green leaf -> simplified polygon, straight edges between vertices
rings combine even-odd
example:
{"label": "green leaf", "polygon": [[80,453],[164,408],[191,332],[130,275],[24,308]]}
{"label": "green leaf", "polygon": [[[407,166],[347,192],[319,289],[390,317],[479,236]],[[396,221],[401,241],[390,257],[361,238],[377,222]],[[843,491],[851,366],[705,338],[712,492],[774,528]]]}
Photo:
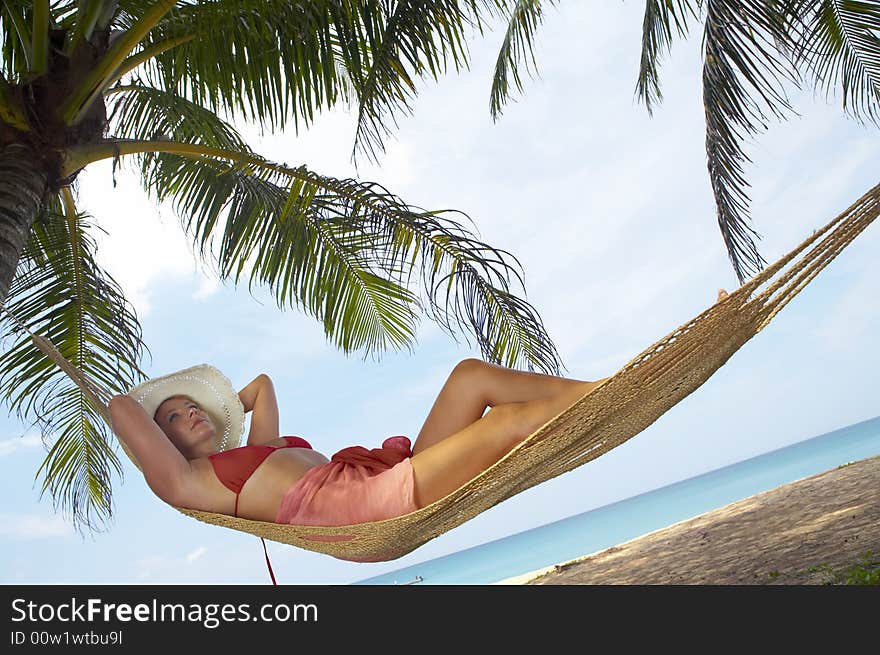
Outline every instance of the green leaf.
{"label": "green leaf", "polygon": [[[145,347],[137,319],[116,283],[96,264],[88,217],[75,211],[65,214],[58,196],[51,197],[44,221],[37,221],[21,258],[6,303],[9,310],[33,332],[48,339],[66,359],[110,393],[124,393],[146,375],[137,367]],[[39,426],[50,448],[36,476],[43,474],[42,492],[50,491],[57,508],[71,515],[75,527],[95,529],[111,517],[111,475],[122,471],[111,444],[116,442],[98,411],[87,403],[81,390],[23,334],[18,332],[4,314],[0,335],[13,345],[0,351],[0,393],[7,406],[23,420]]]}
{"label": "green leaf", "polygon": [[146,140],[161,138],[184,143],[196,143],[241,151],[249,150],[247,144],[233,127],[208,110],[171,91],[148,87],[135,77],[130,84],[116,86],[107,94],[109,114],[108,119],[115,138]]}
{"label": "green leaf", "polygon": [[[188,94],[196,104],[259,124],[262,129],[284,129],[292,116],[295,129],[310,124],[315,114],[340,102],[358,102],[359,121],[354,148],[375,158],[398,115],[409,112],[416,93],[415,77],[431,75],[435,80],[452,64],[456,70],[467,65],[464,37],[465,29],[482,29],[481,17],[494,14],[506,0],[397,0],[324,0],[292,3],[280,0],[227,0],[179,6],[170,11],[141,44],[145,48],[184,35],[196,35],[193,39],[159,55],[143,65],[149,85]],[[116,26],[126,30],[144,10],[144,2],[121,0]]]}
{"label": "green leaf", "polygon": [[670,50],[673,36],[672,30],[673,24],[679,37],[686,37],[688,30],[688,14],[695,18],[699,18],[699,12],[703,1],[697,0],[697,8],[692,7],[694,3],[687,0],[647,0],[643,22],[643,31],[640,67],[637,84],[637,94],[639,99],[644,101],[649,114],[653,113],[653,105],[663,101],[659,83],[659,59]]}
{"label": "green leaf", "polygon": [[[533,44],[535,32],[542,21],[543,11],[543,0],[516,0],[514,7],[510,12],[508,24],[496,63],[490,96],[490,114],[494,121],[499,118],[510,94],[509,76],[512,76],[517,92],[523,92],[523,85],[519,70],[519,65],[524,65],[529,74],[537,74],[537,63],[534,57]],[[552,6],[557,0],[548,0]]]}
{"label": "green leaf", "polygon": [[31,72],[37,75],[43,75],[47,72],[49,48],[48,38],[50,14],[49,7],[49,0],[37,0],[32,3],[32,44],[31,48],[32,60],[32,67]]}
{"label": "green leaf", "polygon": [[758,236],[747,224],[749,199],[745,191],[747,185],[743,165],[750,161],[742,147],[742,140],[767,128],[768,114],[782,120],[793,110],[784,92],[783,80],[798,84],[796,73],[789,67],[779,44],[789,38],[786,2],[751,0],[708,0],[704,38],[703,92],[706,121],[706,147],[709,172],[717,209],[718,222],[729,256],[740,282],[744,282],[750,274],[758,272],[766,262],[759,254],[751,235]]}
{"label": "green leaf", "polygon": [[268,286],[280,307],[298,305],[322,322],[328,338],[346,353],[365,348],[367,354],[414,344],[417,318],[423,303],[408,287],[420,260],[428,313],[453,337],[457,327],[473,335],[488,359],[511,366],[518,363],[548,371],[559,371],[559,358],[534,309],[509,291],[510,274],[523,281],[508,260],[513,256],[473,239],[464,228],[441,212],[428,212],[408,205],[379,185],[320,176],[303,167],[291,169],[250,157],[247,163],[234,165],[213,158],[163,153],[146,155],[143,160],[144,187],[160,201],[173,197],[176,209],[205,260],[216,259],[221,277]]}
{"label": "green leaf", "polygon": [[31,41],[32,37],[29,25],[32,19],[33,7],[33,1],[17,0],[0,0],[0,39],[2,63],[0,70],[10,82],[17,83],[32,67]]}
{"label": "green leaf", "polygon": [[[190,97],[194,103],[215,112],[222,111],[271,129],[284,129],[292,112],[295,127],[309,124],[315,113],[339,100],[346,86],[338,81],[339,40],[333,28],[331,19],[335,10],[347,6],[348,2],[319,2],[295,3],[278,0],[226,0],[219,2],[179,5],[170,11],[141,44],[145,48],[180,36],[195,35],[193,39],[159,55],[145,64],[143,70],[149,85]],[[144,3],[122,0],[116,26],[124,29],[134,22]]]}
{"label": "green leaf", "polygon": [[815,88],[823,88],[827,96],[840,84],[844,111],[861,122],[867,120],[877,125],[880,106],[880,10],[880,1],[823,0],[818,3],[799,3],[804,26],[802,39],[795,49],[794,58],[797,65],[804,64],[814,79]]}
{"label": "green leaf", "polygon": [[346,26],[351,29],[357,43],[365,45],[360,52],[343,48],[346,65],[358,97],[358,126],[355,139],[355,154],[359,148],[364,150],[371,160],[376,161],[378,151],[384,151],[384,138],[390,133],[389,120],[396,126],[398,114],[411,114],[411,104],[417,94],[414,76],[431,77],[436,80],[447,71],[450,60],[457,72],[467,65],[467,52],[463,40],[465,27],[481,29],[480,14],[493,13],[493,2],[460,2],[456,0],[400,0],[392,3],[380,3],[385,9],[361,12],[359,21]]}

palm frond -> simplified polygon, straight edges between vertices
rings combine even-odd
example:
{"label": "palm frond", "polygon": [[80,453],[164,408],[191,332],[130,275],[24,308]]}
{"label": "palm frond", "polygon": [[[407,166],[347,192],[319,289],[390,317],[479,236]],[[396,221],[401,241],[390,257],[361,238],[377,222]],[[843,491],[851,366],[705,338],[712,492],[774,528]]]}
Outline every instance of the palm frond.
{"label": "palm frond", "polygon": [[[374,158],[399,113],[408,112],[415,93],[415,78],[426,74],[437,78],[450,63],[457,69],[467,63],[463,34],[467,28],[481,29],[481,16],[495,13],[506,0],[398,0],[322,0],[306,3],[292,3],[281,0],[227,0],[211,3],[183,4],[171,10],[141,44],[144,49],[188,35],[197,36],[143,63],[149,85],[191,96],[194,103],[260,124],[262,129],[283,129],[292,116],[294,127],[307,126],[316,113],[339,102],[358,101],[359,121],[354,148]],[[125,29],[143,9],[143,2],[121,0],[115,26]]]}
{"label": "palm frond", "polygon": [[[339,38],[332,29],[330,12],[337,10],[344,14],[351,3],[326,0],[304,3],[292,3],[281,0],[223,0],[222,2],[181,4],[170,11],[142,42],[142,48],[147,49],[167,41],[187,36],[195,37],[145,62],[143,72],[149,84],[191,99],[195,104],[258,123],[262,127],[284,129],[292,112],[295,127],[309,124],[314,114],[339,100],[341,91],[336,79]],[[144,1],[122,0],[115,26],[126,30],[143,10]]]}
{"label": "palm frond", "polygon": [[171,91],[149,87],[136,77],[128,84],[114,86],[106,95],[109,112],[108,121],[115,138],[142,140],[162,138],[184,143],[196,143],[240,151],[249,150],[246,142],[231,125],[225,122],[210,111]]}
{"label": "palm frond", "polygon": [[32,35],[31,48],[32,62],[31,72],[36,75],[42,75],[47,72],[49,56],[49,23],[50,19],[49,0],[37,0],[32,3]]}
{"label": "palm frond", "polygon": [[[123,393],[146,375],[138,366],[144,346],[138,321],[117,284],[96,264],[88,216],[62,204],[61,197],[51,197],[43,219],[36,222],[19,264],[5,305],[33,332],[49,339],[65,358],[110,393]],[[93,529],[111,517],[111,474],[121,472],[120,462],[110,444],[115,442],[99,413],[89,405],[80,389],[33,345],[29,337],[16,332],[5,318],[0,327],[4,340],[13,343],[0,354],[0,393],[11,411],[16,412],[20,419],[39,426],[49,450],[36,476],[43,474],[42,492],[50,491],[57,508],[71,515],[75,527]]]}
{"label": "palm frond", "polygon": [[880,2],[869,0],[823,0],[819,2],[798,2],[805,26],[802,39],[795,51],[795,64],[805,64],[817,87],[822,87],[828,96],[839,83],[844,111],[861,122],[868,120],[877,125],[880,106],[880,24]]}
{"label": "palm frond", "polygon": [[706,119],[706,147],[709,173],[717,208],[718,223],[731,261],[741,283],[749,274],[758,272],[766,262],[759,254],[751,235],[759,235],[747,225],[749,200],[744,189],[748,187],[743,168],[744,162],[750,162],[742,147],[742,140],[767,128],[768,114],[782,120],[792,109],[782,85],[784,79],[797,85],[797,79],[774,44],[776,40],[783,38],[786,25],[777,2],[762,2],[758,0],[708,0],[704,39],[703,95]]}
{"label": "palm frond", "polygon": [[[503,107],[510,95],[509,77],[512,76],[517,92],[521,93],[523,89],[522,79],[519,72],[519,66],[523,64],[530,75],[537,74],[537,64],[534,57],[533,44],[535,33],[543,18],[543,0],[517,0],[510,14],[509,21],[496,63],[490,95],[490,114],[493,120],[497,120],[501,115]],[[547,0],[552,6],[557,0]]]}
{"label": "palm frond", "polygon": [[435,80],[446,71],[450,60],[456,71],[467,66],[467,53],[463,40],[464,30],[469,27],[480,29],[481,6],[484,14],[495,10],[492,2],[461,2],[457,0],[400,0],[394,3],[386,3],[387,9],[383,11],[362,12],[359,23],[344,26],[353,30],[358,42],[366,44],[366,51],[355,60],[353,51],[344,50],[347,68],[353,72],[352,77],[358,97],[359,113],[353,155],[361,148],[373,162],[377,159],[377,151],[384,151],[384,139],[392,131],[387,121],[397,126],[397,114],[411,114],[411,104],[417,93],[414,77],[430,75]]}
{"label": "palm frond", "polygon": [[0,51],[2,70],[10,82],[17,83],[30,70],[32,65],[30,20],[33,7],[33,1],[17,0],[0,0],[0,43],[2,47]]}
{"label": "palm frond", "polygon": [[[80,19],[80,10],[83,0],[70,0],[66,2],[54,1],[52,8],[52,19],[57,27],[67,30],[71,33],[76,29]],[[118,0],[98,0],[102,6],[95,24],[97,28],[104,29],[112,22],[115,17],[121,11]],[[144,6],[143,2],[134,3],[129,1],[130,16],[134,16],[143,11]]]}
{"label": "palm frond", "polygon": [[231,165],[211,157],[190,157],[167,153],[150,154],[143,158],[144,186],[159,202],[170,196],[204,259],[212,258],[216,246],[220,276],[239,282],[246,274],[250,285],[268,285],[280,307],[298,305],[322,322],[328,338],[346,353],[365,348],[365,355],[413,344],[421,301],[407,288],[419,260],[432,316],[454,337],[453,323],[474,335],[486,358],[512,367],[518,363],[550,372],[559,370],[559,358],[534,309],[508,291],[510,274],[523,281],[503,252],[478,241],[442,212],[428,212],[410,206],[378,185],[317,175],[305,168],[289,169],[249,156],[246,164]]}
{"label": "palm frond", "polygon": [[64,29],[71,29],[75,26],[77,19],[77,11],[81,0],[71,0],[68,2],[57,2],[52,11],[52,15],[55,22],[58,27]]}
{"label": "palm frond", "polygon": [[646,0],[643,28],[642,46],[639,72],[636,92],[639,99],[644,101],[649,114],[653,114],[653,105],[662,102],[662,96],[659,81],[659,59],[670,51],[673,37],[673,25],[680,39],[686,37],[688,32],[688,14],[697,19],[703,0]]}

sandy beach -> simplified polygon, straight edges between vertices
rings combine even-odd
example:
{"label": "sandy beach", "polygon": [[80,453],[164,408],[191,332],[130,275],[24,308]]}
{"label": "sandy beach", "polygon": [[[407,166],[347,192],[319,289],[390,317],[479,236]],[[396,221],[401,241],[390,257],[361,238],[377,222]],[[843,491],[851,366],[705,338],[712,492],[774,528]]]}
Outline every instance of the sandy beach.
{"label": "sandy beach", "polygon": [[598,552],[502,581],[496,584],[668,584],[777,585],[828,584],[833,574],[856,564],[869,552],[880,559],[880,455],[855,462],[781,486]]}

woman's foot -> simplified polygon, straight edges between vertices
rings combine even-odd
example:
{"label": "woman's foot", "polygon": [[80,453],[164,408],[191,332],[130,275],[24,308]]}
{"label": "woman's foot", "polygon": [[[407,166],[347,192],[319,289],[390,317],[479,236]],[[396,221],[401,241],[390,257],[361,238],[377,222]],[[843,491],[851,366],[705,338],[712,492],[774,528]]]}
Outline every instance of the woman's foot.
{"label": "woman's foot", "polygon": [[724,289],[719,289],[718,292],[717,302],[721,301],[729,295]]}

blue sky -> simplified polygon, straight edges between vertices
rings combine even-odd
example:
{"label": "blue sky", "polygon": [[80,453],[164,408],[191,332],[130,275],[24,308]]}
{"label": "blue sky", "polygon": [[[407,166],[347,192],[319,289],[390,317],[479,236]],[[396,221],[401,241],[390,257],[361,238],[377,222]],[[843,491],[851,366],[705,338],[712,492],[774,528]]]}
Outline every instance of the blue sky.
{"label": "blue sky", "polygon": [[[349,160],[356,116],[342,110],[321,116],[307,133],[262,135],[253,127],[236,124],[256,151],[274,161],[308,165],[316,172],[379,182],[415,206],[464,210],[477,224],[479,238],[518,257],[525,272],[526,297],[539,312],[572,378],[595,379],[609,375],[651,344],[713,303],[717,288],[738,286],[717,227],[705,162],[699,34],[676,44],[661,70],[664,101],[652,117],[634,100],[643,5],[639,3],[565,3],[549,10],[536,47],[541,74],[494,125],[488,115],[489,87],[501,31],[471,40],[472,69],[423,86],[412,117],[403,118],[379,165],[354,169]],[[272,542],[269,550],[279,583],[343,585],[544,524],[876,416],[880,278],[877,274],[878,225],[872,225],[762,331],[702,387],[632,440],[587,465],[522,493],[394,562],[358,565]],[[266,290],[234,289],[196,263],[171,204],[158,205],[144,194],[134,174],[118,170],[113,188],[109,163],[90,166],[80,177],[79,202],[109,234],[99,238],[99,259],[133,301],[153,356],[143,366],[153,376],[207,361],[221,368],[239,389],[260,372],[272,376],[280,402],[282,433],[303,436],[326,455],[351,444],[375,446],[392,434],[416,436],[447,375],[458,360],[481,354],[461,336],[458,343],[425,318],[415,352],[388,352],[379,359],[343,355],[327,343],[317,322],[296,310],[280,312]],[[5,505],[0,514],[0,579],[3,583],[232,584],[269,582],[258,538],[193,521],[158,500],[127,459],[123,479],[114,480],[115,516],[108,532],[81,537],[40,493],[34,475],[45,455],[38,436],[4,413],[0,418],[0,477]],[[800,117],[776,125],[749,145],[752,213],[762,255],[772,262],[838,214],[878,181],[877,132],[844,117],[837,98],[793,95]]]}

